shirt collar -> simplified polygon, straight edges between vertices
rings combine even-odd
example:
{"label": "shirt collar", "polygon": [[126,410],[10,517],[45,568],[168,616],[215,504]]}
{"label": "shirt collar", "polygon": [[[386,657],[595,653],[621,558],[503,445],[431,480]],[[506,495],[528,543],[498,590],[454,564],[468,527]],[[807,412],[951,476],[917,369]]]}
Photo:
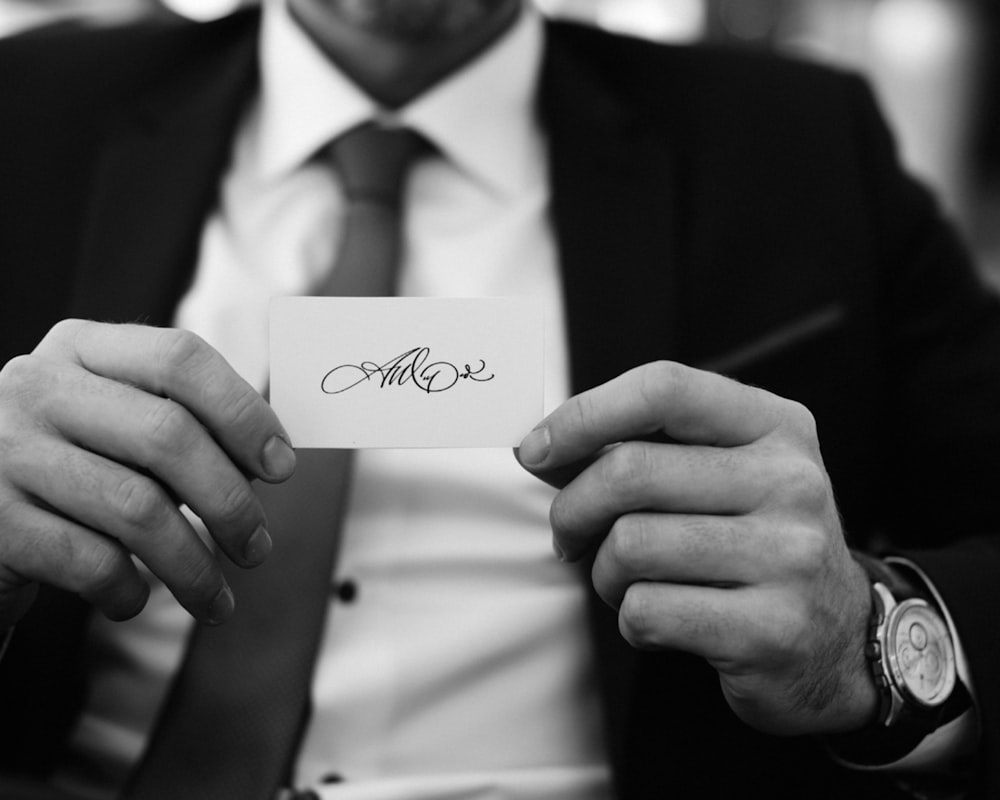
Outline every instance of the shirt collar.
{"label": "shirt collar", "polygon": [[542,51],[542,17],[529,7],[505,35],[470,63],[398,110],[386,112],[326,58],[290,15],[283,0],[265,3],[260,47],[262,76],[257,162],[263,178],[276,178],[297,168],[334,137],[367,120],[383,118],[409,126],[426,137],[453,163],[489,188],[505,194],[514,192],[534,176],[528,175],[532,147],[536,146],[534,102]]}

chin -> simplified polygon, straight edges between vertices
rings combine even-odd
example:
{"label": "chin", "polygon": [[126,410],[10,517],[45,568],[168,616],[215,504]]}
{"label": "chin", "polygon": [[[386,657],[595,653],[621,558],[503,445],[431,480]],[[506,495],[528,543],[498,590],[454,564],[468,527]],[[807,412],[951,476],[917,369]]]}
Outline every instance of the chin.
{"label": "chin", "polygon": [[308,4],[334,14],[344,21],[376,34],[404,41],[423,42],[453,36],[467,31],[504,10],[519,6],[522,0],[292,0],[301,4]]}

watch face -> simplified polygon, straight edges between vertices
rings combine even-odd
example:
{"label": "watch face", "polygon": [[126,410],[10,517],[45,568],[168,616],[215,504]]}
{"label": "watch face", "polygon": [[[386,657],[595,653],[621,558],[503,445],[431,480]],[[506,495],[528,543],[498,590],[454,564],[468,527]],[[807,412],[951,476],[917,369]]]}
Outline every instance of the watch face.
{"label": "watch face", "polygon": [[890,663],[897,686],[914,700],[927,706],[936,706],[946,701],[954,687],[956,676],[955,657],[947,627],[938,614],[924,600],[910,599],[902,602],[893,612],[886,634]]}

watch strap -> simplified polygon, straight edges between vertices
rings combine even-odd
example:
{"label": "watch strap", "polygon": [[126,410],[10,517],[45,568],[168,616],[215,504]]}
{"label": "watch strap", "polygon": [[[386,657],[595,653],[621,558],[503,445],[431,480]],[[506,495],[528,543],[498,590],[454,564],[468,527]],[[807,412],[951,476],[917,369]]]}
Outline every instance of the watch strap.
{"label": "watch strap", "polygon": [[878,558],[853,550],[852,555],[868,574],[872,588],[872,609],[865,652],[880,696],[880,704],[875,717],[865,729],[854,733],[829,738],[829,742],[838,757],[857,763],[882,764],[898,760],[913,750],[929,733],[955,719],[971,707],[971,697],[959,678],[946,703],[936,707],[925,707],[907,701],[891,723],[887,726],[893,702],[891,679],[884,665],[882,647],[877,632],[885,620],[886,606],[874,584],[881,583],[897,603],[912,597],[923,598],[936,612],[941,613],[934,599],[922,585],[910,580],[898,570]]}
{"label": "watch strap", "polygon": [[886,586],[897,601],[911,597],[919,597],[929,601],[936,609],[936,604],[933,598],[922,586],[906,578],[900,570],[894,568],[884,560],[862,552],[852,550],[851,555],[865,570],[872,584],[878,582]]}

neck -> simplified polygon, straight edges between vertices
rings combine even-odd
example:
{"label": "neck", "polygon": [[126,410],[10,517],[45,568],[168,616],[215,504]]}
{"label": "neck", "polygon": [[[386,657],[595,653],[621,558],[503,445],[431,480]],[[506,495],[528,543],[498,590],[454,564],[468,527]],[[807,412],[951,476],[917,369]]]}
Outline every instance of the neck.
{"label": "neck", "polygon": [[438,82],[482,52],[515,21],[522,6],[521,0],[401,0],[411,4],[401,13],[394,3],[360,3],[347,0],[287,0],[292,16],[332,61],[374,99],[388,108],[399,107]]}

